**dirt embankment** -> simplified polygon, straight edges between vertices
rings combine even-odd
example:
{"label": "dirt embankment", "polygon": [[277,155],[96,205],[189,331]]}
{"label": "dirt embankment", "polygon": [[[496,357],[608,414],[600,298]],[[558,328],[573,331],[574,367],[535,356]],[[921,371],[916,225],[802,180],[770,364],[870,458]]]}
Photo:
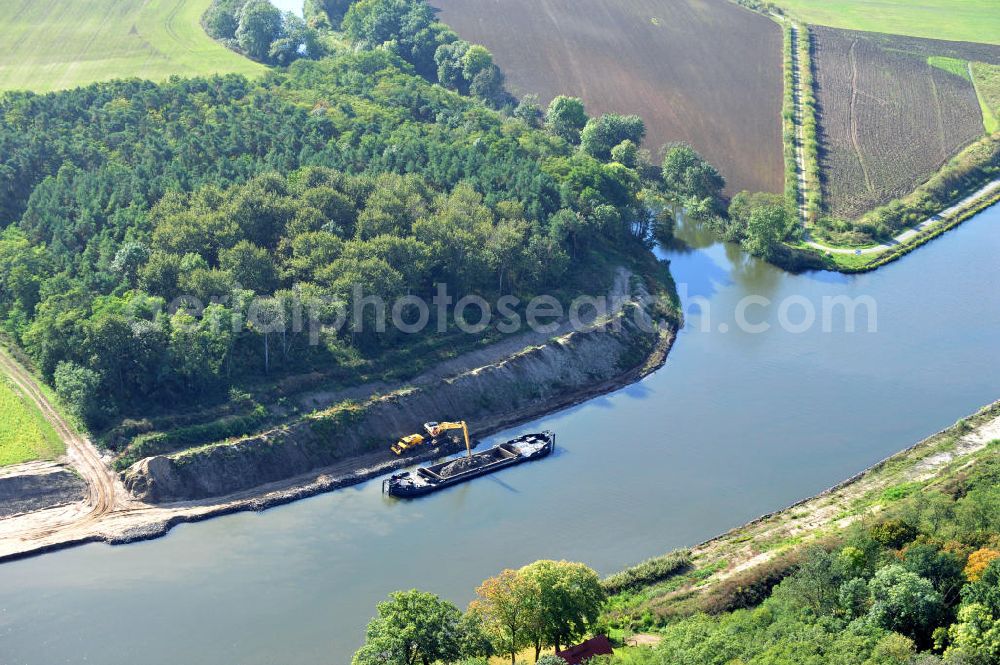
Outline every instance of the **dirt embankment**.
{"label": "dirt embankment", "polygon": [[591,326],[574,333],[561,328],[550,337],[532,332],[455,358],[414,379],[411,387],[383,397],[385,386],[370,385],[371,393],[356,392],[350,405],[336,404],[345,397],[336,391],[302,396],[302,406],[325,408],[278,429],[248,438],[140,461],[126,473],[130,492],[100,464],[101,476],[93,473],[98,455],[91,443],[79,437],[70,439],[70,460],[83,477],[89,490],[88,499],[0,518],[0,561],[12,560],[88,542],[126,543],[163,536],[172,526],[245,510],[259,510],[358,483],[408,465],[460,450],[461,446],[418,450],[402,459],[389,452],[387,442],[400,434],[408,433],[426,419],[461,415],[474,423],[476,435],[484,435],[627,385],[663,365],[677,327],[669,320],[652,327],[635,323],[648,320],[647,312],[666,312],[628,271],[620,268],[611,294],[621,326],[602,333]]}
{"label": "dirt embankment", "polygon": [[[560,335],[542,344],[530,346],[497,361],[429,382],[422,381],[387,395],[374,395],[359,403],[337,405],[284,426],[234,442],[221,443],[179,453],[150,457],[135,463],[125,474],[125,486],[138,500],[154,503],[195,500],[218,497],[281,481],[359,457],[409,433],[427,419],[463,418],[474,424],[474,435],[484,435],[575,403],[633,381],[662,364],[675,332],[669,324],[651,322],[646,307],[651,297],[640,287],[629,302],[608,322]],[[392,463],[393,459],[383,452],[384,459],[375,462]]]}

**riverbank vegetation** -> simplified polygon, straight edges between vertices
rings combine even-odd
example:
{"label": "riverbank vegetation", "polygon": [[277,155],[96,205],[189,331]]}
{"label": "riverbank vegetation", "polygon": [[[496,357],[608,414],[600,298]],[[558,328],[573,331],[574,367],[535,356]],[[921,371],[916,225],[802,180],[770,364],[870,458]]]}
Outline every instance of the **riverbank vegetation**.
{"label": "riverbank vegetation", "polygon": [[477,589],[475,598],[464,615],[456,606],[429,593],[413,590],[391,594],[389,600],[378,604],[377,615],[367,626],[365,645],[353,656],[352,665],[408,665],[412,663],[462,663],[466,665],[484,665],[491,656],[505,656],[514,665],[521,650],[532,649],[537,663],[543,648],[561,650],[595,629],[606,594],[596,573],[581,563],[542,560],[516,570],[508,569],[484,581]]}
{"label": "riverbank vegetation", "polygon": [[89,0],[83,3],[72,0],[37,1],[15,0],[4,4],[4,19],[0,24],[0,90],[30,89],[39,92],[71,88],[109,79],[129,76],[161,81],[172,75],[189,76],[235,73],[251,76],[261,75],[266,69],[215,42],[203,31],[200,20],[210,0]]}
{"label": "riverbank vegetation", "polygon": [[671,243],[673,227],[673,213],[681,211],[689,218],[710,228],[723,240],[740,244],[747,252],[793,272],[830,267],[830,263],[817,254],[794,246],[801,240],[802,228],[793,209],[789,208],[787,200],[779,194],[742,191],[727,200],[723,193],[725,182],[716,169],[687,144],[674,144],[666,148],[662,165],[663,191],[670,214],[658,216],[653,226],[654,234],[662,243]]}
{"label": "riverbank vegetation", "polygon": [[[619,662],[659,663],[800,662],[847,663],[921,662],[992,663],[998,608],[975,608],[985,588],[999,588],[1000,562],[993,564],[1000,541],[998,474],[1000,470],[1000,443],[995,438],[1000,407],[996,404],[828,491],[685,552],[692,565],[669,578],[615,595],[604,618],[624,636],[634,631],[656,632],[663,640],[655,650],[633,650]],[[987,583],[982,572],[992,566]]]}
{"label": "riverbank vegetation", "polygon": [[839,270],[846,273],[858,273],[871,271],[899,259],[908,253],[968,220],[990,207],[1000,202],[1000,191],[996,191],[978,200],[948,219],[935,224],[906,242],[900,243],[881,253],[861,254],[829,254],[826,258]]}

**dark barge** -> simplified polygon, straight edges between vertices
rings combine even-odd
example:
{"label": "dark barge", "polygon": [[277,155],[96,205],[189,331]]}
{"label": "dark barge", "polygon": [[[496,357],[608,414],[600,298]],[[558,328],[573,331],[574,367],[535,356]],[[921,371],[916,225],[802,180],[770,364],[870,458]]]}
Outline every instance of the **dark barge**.
{"label": "dark barge", "polygon": [[383,493],[400,498],[415,498],[524,462],[542,458],[551,453],[555,444],[555,435],[551,430],[519,437],[478,453],[448,460],[426,467],[420,467],[416,470],[395,474],[383,481]]}

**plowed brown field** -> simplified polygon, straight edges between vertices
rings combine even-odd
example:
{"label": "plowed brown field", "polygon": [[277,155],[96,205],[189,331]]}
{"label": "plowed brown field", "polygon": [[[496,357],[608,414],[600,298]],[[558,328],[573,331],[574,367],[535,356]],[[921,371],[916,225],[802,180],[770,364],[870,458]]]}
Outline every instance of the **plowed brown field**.
{"label": "plowed brown field", "polygon": [[814,27],[815,57],[821,163],[824,178],[824,198],[832,215],[850,219],[915,189],[962,148],[984,134],[983,119],[971,81],[928,64],[927,57],[933,55],[1000,63],[1000,47],[933,40]]}
{"label": "plowed brown field", "polygon": [[591,115],[603,112],[636,113],[643,117],[647,126],[646,146],[655,154],[665,142],[683,140],[690,143],[723,172],[731,191],[746,189],[781,192],[784,184],[780,109],[782,100],[781,31],[776,23],[724,0],[632,0],[623,3],[604,0],[430,0],[447,22],[465,39],[486,45],[494,54],[515,94],[537,93],[544,104],[558,93],[582,97]]}

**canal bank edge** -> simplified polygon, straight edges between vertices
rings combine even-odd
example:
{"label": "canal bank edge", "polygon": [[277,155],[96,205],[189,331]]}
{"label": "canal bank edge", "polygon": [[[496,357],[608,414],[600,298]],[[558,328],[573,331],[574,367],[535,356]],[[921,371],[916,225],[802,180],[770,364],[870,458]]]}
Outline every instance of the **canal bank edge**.
{"label": "canal bank edge", "polygon": [[[993,192],[973,202],[968,206],[947,220],[937,223],[922,231],[918,231],[911,239],[893,246],[890,250],[871,255],[871,259],[858,265],[852,265],[839,262],[835,259],[829,259],[835,263],[830,269],[847,274],[859,274],[873,271],[888,264],[892,263],[956,227],[994,205],[1000,203],[1000,189]],[[847,255],[848,260],[854,255]]]}
{"label": "canal bank edge", "polygon": [[[612,318],[622,320],[621,330],[599,331],[592,326],[554,337],[485,365],[421,387],[386,396],[373,396],[370,413],[405,405],[415,406],[414,398],[455,383],[460,386],[480,374],[479,385],[488,385],[488,378],[505,374],[512,375],[549,360],[577,377],[573,384],[559,383],[560,374],[548,380],[549,391],[513,408],[476,421],[475,435],[487,435],[572,406],[638,381],[663,365],[682,322],[676,292],[666,267],[650,255],[648,260],[620,268],[613,296],[620,293],[628,295]],[[146,502],[132,496],[122,500],[114,510],[96,519],[50,529],[44,510],[0,521],[0,562],[24,558],[85,543],[100,542],[123,544],[160,537],[175,525],[243,511],[258,511],[351,485],[456,451],[457,447],[429,449],[401,459],[387,453],[388,442],[378,440],[376,450],[345,457],[331,456],[332,462],[290,476],[288,467],[275,481],[261,483],[261,476],[254,476],[254,486],[210,498],[174,500],[162,503]],[[219,464],[230,469],[254,460],[254,452],[264,457],[283,448],[273,435],[304,427],[298,422],[257,436],[187,451],[192,457],[180,464],[168,460],[169,468],[180,468],[187,475],[202,463]],[[640,328],[624,317],[638,312],[651,318],[655,326]],[[601,354],[602,374],[587,371],[595,353]],[[153,477],[140,474],[132,480],[147,488]],[[255,440],[233,455],[232,444]],[[22,538],[18,534],[41,533],[38,537]],[[299,436],[315,437],[316,432]]]}
{"label": "canal bank edge", "polygon": [[858,255],[850,254],[830,254],[807,245],[802,246],[780,245],[777,254],[768,261],[777,267],[794,274],[816,270],[825,270],[847,274],[860,274],[874,271],[903,257],[1000,202],[1000,190],[994,190],[984,196],[977,199],[951,217],[928,226],[905,241],[894,245],[882,252]]}
{"label": "canal bank edge", "polygon": [[757,585],[772,586],[797,564],[798,556],[808,546],[825,545],[836,540],[841,530],[860,520],[868,518],[892,503],[895,495],[906,496],[925,489],[946,477],[948,473],[974,463],[992,442],[1000,440],[1000,403],[999,399],[975,413],[817,494],[765,515],[690,548],[670,553],[663,557],[682,557],[688,565],[676,568],[676,573],[650,584],[615,603],[609,617],[615,624],[625,624],[650,612],[661,617],[684,616],[701,611],[724,609],[734,596],[741,593],[753,593]]}
{"label": "canal bank edge", "polygon": [[[496,363],[479,367],[425,386],[404,388],[387,395],[376,395],[361,403],[342,403],[294,423],[237,441],[214,444],[170,455],[159,455],[141,460],[125,471],[124,482],[131,493],[144,502],[161,503],[220,497],[304,474],[380,448],[410,427],[439,413],[460,414],[474,424],[475,435],[482,436],[566,407],[634,381],[663,364],[677,328],[671,319],[656,316],[651,307],[657,299],[641,283],[604,331],[594,326],[553,338],[544,344],[528,347]],[[412,464],[417,458],[405,456],[398,465]]]}

